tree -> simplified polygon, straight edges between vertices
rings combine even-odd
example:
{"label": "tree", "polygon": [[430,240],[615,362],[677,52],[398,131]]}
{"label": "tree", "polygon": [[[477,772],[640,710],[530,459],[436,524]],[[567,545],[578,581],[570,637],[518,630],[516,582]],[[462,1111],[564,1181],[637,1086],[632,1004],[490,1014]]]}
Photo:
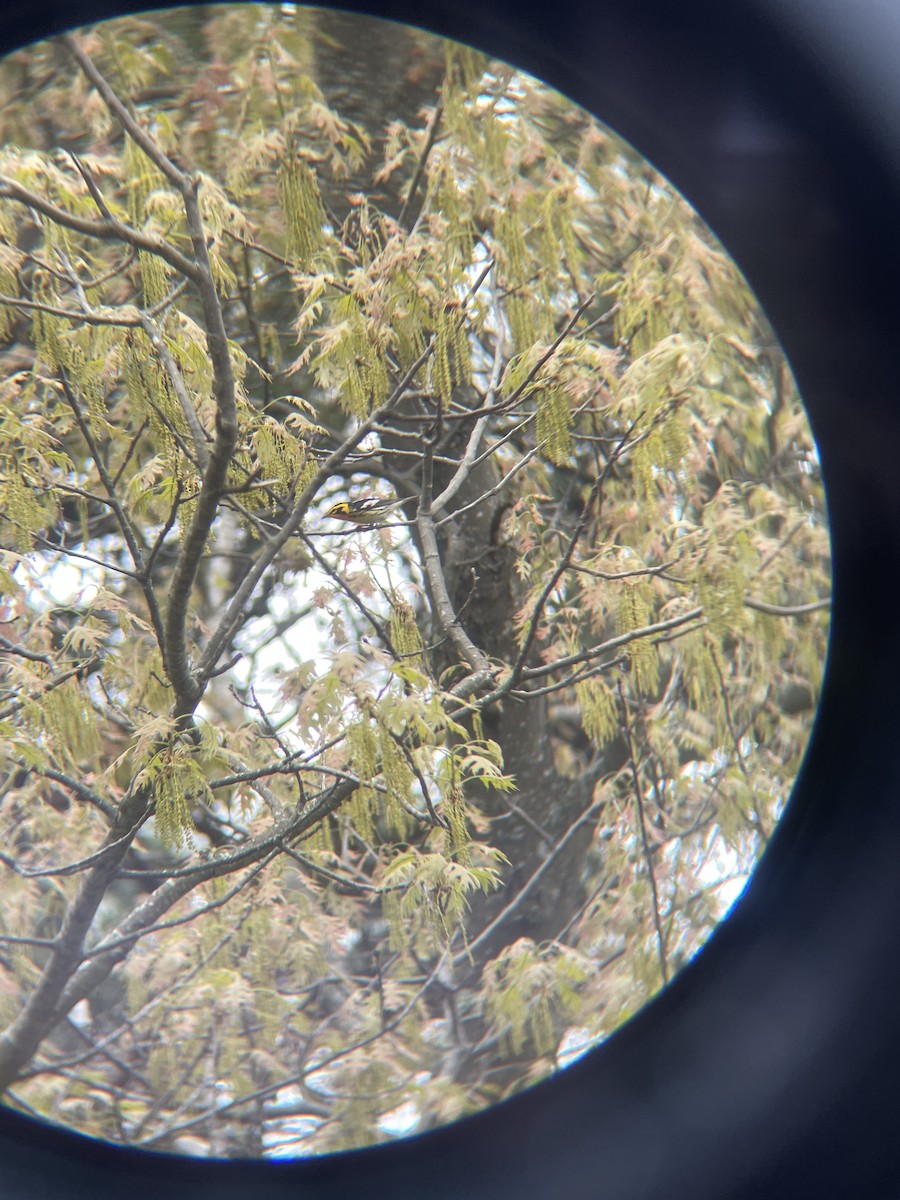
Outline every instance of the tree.
{"label": "tree", "polygon": [[[785,802],[808,735],[826,648],[829,564],[824,502],[813,441],[781,351],[740,274],[693,212],[631,148],[545,86],[505,65],[403,28],[335,14],[220,6],[115,22],[18,53],[4,63],[0,176],[0,336],[3,340],[0,684],[4,896],[0,912],[0,1084],[10,1104],[128,1144],[215,1155],[318,1152],[371,1142],[468,1113],[552,1071],[574,1045],[604,1038],[692,956],[722,914],[721,885],[747,876]],[[362,498],[387,505],[363,526],[338,519]],[[384,85],[363,93],[378,60]]]}

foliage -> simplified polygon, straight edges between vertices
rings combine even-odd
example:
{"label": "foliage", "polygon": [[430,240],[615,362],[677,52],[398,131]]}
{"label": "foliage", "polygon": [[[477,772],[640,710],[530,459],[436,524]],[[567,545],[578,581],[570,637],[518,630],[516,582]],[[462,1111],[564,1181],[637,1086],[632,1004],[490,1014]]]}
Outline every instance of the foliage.
{"label": "foliage", "polygon": [[[749,874],[787,798],[809,731],[826,650],[829,567],[826,516],[814,445],[781,351],[738,271],[689,207],[627,145],[545,86],[505,65],[403,28],[303,9],[224,6],[119,21],[17,53],[0,70],[0,333],[4,366],[0,423],[0,730],[4,896],[0,912],[0,1083],[10,1104],[128,1144],[218,1155],[322,1152],[386,1138],[471,1112],[555,1068],[572,1039],[603,1039],[697,950],[723,912],[722,887]],[[350,530],[324,515],[331,504],[370,493],[403,501],[379,527]],[[381,55],[385,88],[361,96],[333,84],[353,55]]]}

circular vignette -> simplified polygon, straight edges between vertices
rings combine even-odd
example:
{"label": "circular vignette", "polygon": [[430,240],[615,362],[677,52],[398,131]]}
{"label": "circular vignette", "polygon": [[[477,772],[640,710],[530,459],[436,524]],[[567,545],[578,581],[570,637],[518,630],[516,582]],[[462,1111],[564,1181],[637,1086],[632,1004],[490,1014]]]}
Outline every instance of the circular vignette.
{"label": "circular vignette", "polygon": [[[279,506],[286,460],[310,482],[303,559],[286,544],[274,582],[257,588],[237,659],[183,700],[176,641],[127,618],[153,614],[189,551],[153,541],[175,520],[163,479],[199,488],[183,411],[211,422],[209,396],[228,393],[197,366],[196,308],[120,258],[119,239],[70,238],[65,254],[54,251],[48,228],[4,289],[16,368],[32,353],[46,368],[9,379],[10,414],[29,403],[65,448],[82,493],[119,495],[125,533],[163,547],[139,592],[120,571],[121,537],[105,508],[89,509],[85,531],[60,496],[64,551],[41,539],[49,516],[40,508],[33,555],[15,563],[16,631],[3,671],[42,695],[14,653],[50,655],[61,676],[74,664],[59,622],[96,639],[89,690],[99,741],[71,717],[13,709],[7,741],[17,778],[2,807],[17,836],[5,869],[48,872],[60,862],[92,904],[87,965],[70,929],[53,963],[80,1042],[72,1049],[53,1011],[27,1036],[43,986],[6,994],[0,1076],[12,1106],[119,1144],[212,1157],[302,1157],[375,1143],[484,1109],[606,1037],[660,988],[705,939],[747,876],[790,792],[807,740],[825,656],[830,583],[824,501],[808,429],[771,331],[740,278],[689,208],[626,145],[531,77],[394,24],[334,14],[222,5],[103,23],[61,47],[45,42],[4,65],[3,177],[10,244],[24,247],[46,186],[58,202],[43,225],[65,224],[86,183],[56,147],[76,145],[84,173],[116,205],[124,194],[137,227],[165,212],[170,247],[181,229],[172,190],[151,184],[96,102],[96,70],[178,136],[178,156],[204,170],[204,215],[220,277],[242,281],[223,315],[229,337],[267,369],[243,374],[241,461],[273,489],[263,510],[270,538],[291,515]],[[348,403],[359,420],[359,380],[337,348],[350,336],[355,361],[377,360],[383,338],[401,377],[439,316],[474,277],[485,282],[464,341],[498,395],[490,414],[476,419],[466,377],[453,390],[425,365],[416,390],[447,389],[460,436],[443,438],[433,495],[451,474],[462,526],[425,565],[430,596],[455,595],[480,650],[524,680],[499,705],[489,678],[474,691],[490,743],[460,715],[449,740],[442,714],[459,706],[445,619],[422,591],[423,551],[406,525],[369,537],[398,506],[354,498],[375,472],[372,453],[346,492]],[[108,884],[84,848],[159,764],[175,779],[199,761],[158,730],[173,701],[158,682],[157,641],[184,712],[197,710],[212,811],[178,815],[173,786],[154,785],[155,811]],[[263,555],[244,491],[242,530],[219,513],[207,545],[229,556],[197,565],[193,623],[213,645],[236,554]],[[411,401],[382,417],[377,465],[418,506],[434,415]],[[315,167],[329,229],[293,248],[283,226],[285,141],[295,136]],[[352,197],[371,189],[380,129],[390,129],[391,164],[400,164],[443,75],[424,203],[408,192],[424,151],[406,152],[406,174],[378,172],[372,215],[353,218]],[[316,773],[340,765],[342,853],[307,837],[320,823],[279,830],[280,857],[270,863],[273,814],[327,799]],[[338,130],[350,111],[376,142],[362,167],[319,133],[304,69],[281,67],[276,107],[267,71],[316,56],[309,64]],[[413,722],[421,793],[479,833],[472,840],[430,824],[382,739]],[[14,935],[43,935],[52,911],[40,884],[11,880],[1,915]],[[149,287],[174,358],[161,364],[185,399],[173,413],[157,354],[129,324]],[[503,859],[500,887],[468,898],[463,942],[453,910],[455,881]],[[302,360],[322,364],[315,375],[287,370],[257,331],[261,312],[288,354],[300,304]],[[30,265],[54,261],[109,284],[80,299],[66,281],[31,278]],[[514,806],[483,791],[497,745]],[[301,768],[285,778],[271,737],[252,734],[263,715]],[[77,316],[55,343],[33,315],[47,307]],[[316,400],[316,459],[311,458],[296,391]],[[542,605],[567,562],[570,573],[540,620],[541,654],[525,657]],[[125,933],[147,935],[92,975],[90,965]],[[532,396],[506,381],[533,363],[541,387]],[[105,607],[126,616],[127,637],[95,622]],[[498,553],[481,510],[493,505],[504,524]],[[43,758],[29,775],[30,754],[47,755],[62,793],[48,793]],[[481,468],[457,458],[481,428]],[[118,486],[93,471],[102,460],[125,463]],[[68,804],[74,761],[92,789]],[[407,880],[398,896],[372,892],[399,869]],[[388,1015],[373,1029],[367,1000],[377,988]],[[10,417],[33,476],[41,457]],[[449,789],[448,755],[461,779],[475,762],[478,780]],[[446,918],[418,923],[439,887]],[[420,627],[431,650],[397,657]],[[466,569],[472,560],[491,582],[487,602]],[[31,548],[21,525],[3,524],[3,540]],[[536,279],[537,304],[523,299],[518,279]],[[463,1032],[450,1035],[446,987]],[[302,617],[310,596],[330,621]],[[324,867],[338,891],[316,897]],[[235,784],[263,777],[263,798]],[[284,663],[301,657],[299,692]],[[380,254],[357,231],[371,221]],[[71,421],[86,405],[97,428]],[[53,72],[71,53],[82,70]],[[390,90],[414,68],[401,100]],[[178,170],[146,143],[178,185]],[[510,650],[512,612],[524,623]],[[466,538],[461,580],[454,545]]]}
{"label": "circular vignette", "polygon": [[[16,1119],[3,1120],[27,1155],[7,1159],[12,1196],[45,1154],[57,1194],[74,1196],[115,1180],[137,1194],[214,1179],[219,1196],[261,1180],[271,1196],[305,1181],[309,1195],[338,1195],[364,1172],[369,1186],[436,1194],[544,1194],[564,1172],[569,1193],[624,1195],[748,1195],[795,1190],[813,1174],[818,1194],[872,1194],[897,1164],[882,1096],[896,1069],[900,1046],[888,1012],[898,975],[887,953],[898,886],[891,868],[898,821],[892,795],[895,656],[889,587],[898,555],[894,373],[889,348],[898,313],[890,276],[898,260],[896,240],[872,218],[894,193],[891,174],[876,157],[864,122],[848,114],[822,71],[747,5],[726,18],[699,4],[674,22],[649,3],[630,16],[613,8],[554,9],[552,30],[535,10],[511,9],[503,36],[496,21],[458,13],[449,30],[446,13],[418,13],[433,29],[472,41],[542,76],[620,130],[683,190],[733,253],[766,307],[795,368],[820,446],[829,494],[836,588],[832,651],[818,725],[794,799],[741,907],[668,993],[600,1051],[559,1078],[494,1112],[411,1143],[324,1163],[277,1168],[156,1162],[50,1135]],[[600,38],[607,75],[592,82],[591,32]],[[717,138],[738,114],[745,119],[744,142]],[[581,68],[574,84],[555,77],[566,57]],[[531,60],[541,42],[552,49],[543,68]]]}

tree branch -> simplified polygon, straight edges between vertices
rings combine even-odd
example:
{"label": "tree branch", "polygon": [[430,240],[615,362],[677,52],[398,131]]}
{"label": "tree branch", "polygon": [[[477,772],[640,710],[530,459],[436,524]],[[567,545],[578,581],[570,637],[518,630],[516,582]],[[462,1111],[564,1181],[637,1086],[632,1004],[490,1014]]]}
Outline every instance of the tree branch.
{"label": "tree branch", "polygon": [[620,678],[617,682],[621,709],[623,716],[623,734],[625,738],[639,821],[639,831],[651,890],[654,924],[657,937],[657,948],[663,985],[668,984],[669,972],[666,949],[666,942],[662,927],[659,897],[652,851],[648,839],[641,782],[639,777],[626,695]]}
{"label": "tree branch", "polygon": [[185,189],[186,177],[135,119],[80,45],[73,33],[63,33],[59,39],[78,63],[85,75],[94,86],[106,106],[120,125],[173,185],[181,191]]}
{"label": "tree branch", "polygon": [[186,278],[198,283],[199,273],[196,265],[174,248],[155,235],[146,234],[115,218],[100,220],[79,217],[54,204],[35,192],[4,176],[0,176],[0,198],[12,199],[47,216],[54,223],[100,240],[119,241],[161,258]]}
{"label": "tree branch", "polygon": [[443,97],[441,95],[438,100],[431,117],[428,127],[423,147],[417,163],[416,169],[397,219],[398,225],[405,229],[407,215],[425,172],[427,161],[436,140],[444,109]]}
{"label": "tree branch", "polygon": [[116,488],[106,468],[102,455],[65,372],[60,368],[59,376],[67,401],[91,455],[133,563],[164,664],[166,663],[166,649],[162,617],[155,592],[148,575],[142,549],[117,494]]}
{"label": "tree branch", "polygon": [[210,455],[207,443],[207,437],[187,390],[182,373],[165,343],[161,330],[149,314],[142,310],[139,314],[139,322],[150,340],[171,382],[192,438],[198,462],[203,472],[208,468]]}
{"label": "tree branch", "polygon": [[[196,283],[200,296],[213,375],[216,406],[216,436],[206,464],[200,491],[195,500],[192,518],[181,547],[169,590],[164,629],[166,669],[175,694],[174,714],[179,720],[191,716],[201,698],[208,676],[201,683],[193,674],[187,655],[186,624],[192,587],[227,481],[227,475],[238,437],[235,388],[227,335],[209,257],[206,234],[200,214],[198,196],[199,181],[182,172],[139,125],[72,34],[64,34],[62,40],[119,124],[181,193],[195,260],[184,273]],[[115,221],[116,233],[125,240],[134,240],[120,230]]]}

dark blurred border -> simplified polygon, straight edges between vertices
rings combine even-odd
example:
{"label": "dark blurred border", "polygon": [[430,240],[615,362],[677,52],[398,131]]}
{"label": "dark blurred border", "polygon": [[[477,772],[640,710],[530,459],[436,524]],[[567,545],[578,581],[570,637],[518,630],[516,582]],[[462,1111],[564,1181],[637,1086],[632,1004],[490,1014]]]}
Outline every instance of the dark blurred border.
{"label": "dark blurred border", "polygon": [[[797,376],[821,450],[831,515],[835,577],[832,647],[815,735],[787,813],[739,908],[670,989],[601,1048],[561,1076],[480,1117],[389,1147],[291,1165],[210,1163],[123,1151],[49,1129],[0,1110],[0,1200],[141,1200],[389,1197],[393,1200],[536,1200],[559,1195],[567,1200],[891,1197],[900,1194],[900,1041],[898,923],[900,919],[900,620],[900,203],[900,5],[872,0],[508,0],[490,5],[484,0],[375,0],[343,6],[419,24],[494,52],[545,78],[626,136],[685,193],[741,265],[776,328]],[[122,4],[7,0],[0,16],[0,50],[124,10]]]}

